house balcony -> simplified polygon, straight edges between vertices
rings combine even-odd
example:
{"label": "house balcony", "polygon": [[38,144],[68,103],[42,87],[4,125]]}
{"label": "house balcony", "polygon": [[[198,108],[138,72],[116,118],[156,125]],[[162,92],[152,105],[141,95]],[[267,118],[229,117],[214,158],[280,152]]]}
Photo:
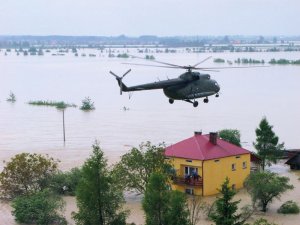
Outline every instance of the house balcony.
{"label": "house balcony", "polygon": [[172,178],[174,179],[173,180],[174,184],[181,185],[186,185],[191,186],[202,187],[203,185],[203,179],[199,177],[197,178],[190,177],[188,178],[177,176]]}

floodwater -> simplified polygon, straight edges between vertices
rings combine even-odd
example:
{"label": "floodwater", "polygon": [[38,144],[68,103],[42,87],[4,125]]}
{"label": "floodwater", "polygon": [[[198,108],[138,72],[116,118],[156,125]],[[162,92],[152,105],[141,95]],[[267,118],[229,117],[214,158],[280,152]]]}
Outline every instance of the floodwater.
{"label": "floodwater", "polygon": [[[116,162],[131,146],[136,146],[141,142],[150,140],[154,143],[164,142],[168,145],[189,137],[196,131],[201,130],[205,133],[226,128],[240,129],[242,136],[243,147],[253,151],[252,141],[255,141],[255,129],[262,117],[266,116],[276,133],[287,148],[300,148],[300,130],[295,126],[300,124],[300,66],[292,65],[259,68],[222,70],[221,72],[209,72],[212,78],[218,81],[221,87],[220,98],[210,97],[210,104],[204,104],[200,98],[198,108],[194,108],[190,103],[177,101],[171,106],[161,90],[135,92],[129,100],[127,92],[120,96],[116,80],[109,73],[110,69],[120,75],[131,68],[132,72],[127,75],[123,82],[128,86],[170,78],[175,78],[185,71],[180,70],[123,65],[122,62],[141,63],[149,63],[138,59],[130,59],[110,58],[96,50],[87,50],[81,49],[78,58],[70,53],[63,56],[52,56],[50,52],[42,56],[17,56],[12,52],[5,56],[3,51],[0,52],[0,170],[5,165],[3,161],[20,152],[34,152],[46,154],[61,160],[61,169],[67,170],[75,166],[80,166],[91,152],[91,146],[95,140],[99,141],[110,163]],[[238,58],[250,58],[268,61],[272,58],[278,59],[285,58],[293,60],[300,59],[300,52],[292,52],[264,53],[200,53],[152,54],[159,60],[182,65],[194,64],[209,56],[233,61]],[[63,143],[62,126],[62,112],[54,108],[28,105],[29,100],[44,100],[63,101],[80,105],[82,100],[88,95],[95,104],[96,110],[89,112],[84,112],[76,108],[69,108],[65,110],[66,132],[66,144]],[[128,206],[139,212],[139,201],[131,197]],[[13,103],[5,102],[11,90],[17,96],[17,102]],[[216,64],[211,60],[202,64],[203,67],[229,66],[226,64]],[[83,52],[87,54],[94,53],[97,57],[80,57]],[[0,205],[1,213],[8,211],[7,206]],[[141,213],[135,214],[141,222],[143,218]],[[124,106],[129,108],[128,112],[121,110]],[[135,49],[129,50],[133,54],[137,54]],[[4,213],[9,217],[11,213]],[[146,54],[138,54],[142,57]]]}

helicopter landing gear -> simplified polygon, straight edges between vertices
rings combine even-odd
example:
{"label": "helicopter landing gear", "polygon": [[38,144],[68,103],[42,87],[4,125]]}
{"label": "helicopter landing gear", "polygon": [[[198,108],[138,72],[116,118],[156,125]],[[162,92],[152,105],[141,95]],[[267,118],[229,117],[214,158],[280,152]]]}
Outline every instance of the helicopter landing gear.
{"label": "helicopter landing gear", "polygon": [[219,97],[219,93],[218,93],[214,96],[218,98]]}
{"label": "helicopter landing gear", "polygon": [[198,101],[195,101],[192,103],[194,107],[197,107],[198,105]]}
{"label": "helicopter landing gear", "polygon": [[172,104],[174,103],[174,99],[169,99],[169,103]]}
{"label": "helicopter landing gear", "polygon": [[203,101],[204,103],[208,103],[209,101],[210,100],[206,97]]}

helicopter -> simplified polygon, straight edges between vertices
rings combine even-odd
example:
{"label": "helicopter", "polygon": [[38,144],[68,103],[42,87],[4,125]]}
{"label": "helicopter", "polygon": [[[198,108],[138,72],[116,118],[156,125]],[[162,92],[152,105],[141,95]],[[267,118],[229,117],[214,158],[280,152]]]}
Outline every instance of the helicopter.
{"label": "helicopter", "polygon": [[[197,67],[201,64],[211,58],[211,56],[193,65],[183,66],[178,65],[155,60],[150,61],[161,64],[163,65],[140,64],[134,63],[122,63],[125,64],[143,66],[160,67],[164,68],[183,69],[187,70],[177,78],[170,79],[149,83],[133,86],[128,87],[122,81],[127,74],[132,71],[130,69],[121,76],[116,75],[114,72],[110,71],[110,74],[114,76],[116,79],[120,88],[120,95],[122,95],[122,92],[129,92],[138,91],[159,89],[163,89],[164,94],[169,98],[169,103],[173,104],[175,100],[181,100],[190,103],[195,107],[199,106],[198,105],[198,101],[196,99],[200,98],[204,98],[203,100],[204,104],[209,102],[208,96],[216,95],[214,97],[219,97],[220,86],[215,79],[211,79],[210,75],[206,73],[194,72],[194,70],[219,72],[218,69],[239,68],[246,68],[244,67]],[[145,59],[140,57],[136,56],[130,56],[134,58]]]}

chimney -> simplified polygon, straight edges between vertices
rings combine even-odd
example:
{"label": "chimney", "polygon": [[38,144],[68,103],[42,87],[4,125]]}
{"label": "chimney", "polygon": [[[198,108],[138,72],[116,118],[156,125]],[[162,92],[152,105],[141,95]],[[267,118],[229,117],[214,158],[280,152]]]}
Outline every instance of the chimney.
{"label": "chimney", "polygon": [[194,131],[194,135],[197,136],[198,135],[202,135],[202,131]]}
{"label": "chimney", "polygon": [[218,133],[216,132],[210,132],[209,135],[209,140],[212,144],[216,145],[217,143]]}

